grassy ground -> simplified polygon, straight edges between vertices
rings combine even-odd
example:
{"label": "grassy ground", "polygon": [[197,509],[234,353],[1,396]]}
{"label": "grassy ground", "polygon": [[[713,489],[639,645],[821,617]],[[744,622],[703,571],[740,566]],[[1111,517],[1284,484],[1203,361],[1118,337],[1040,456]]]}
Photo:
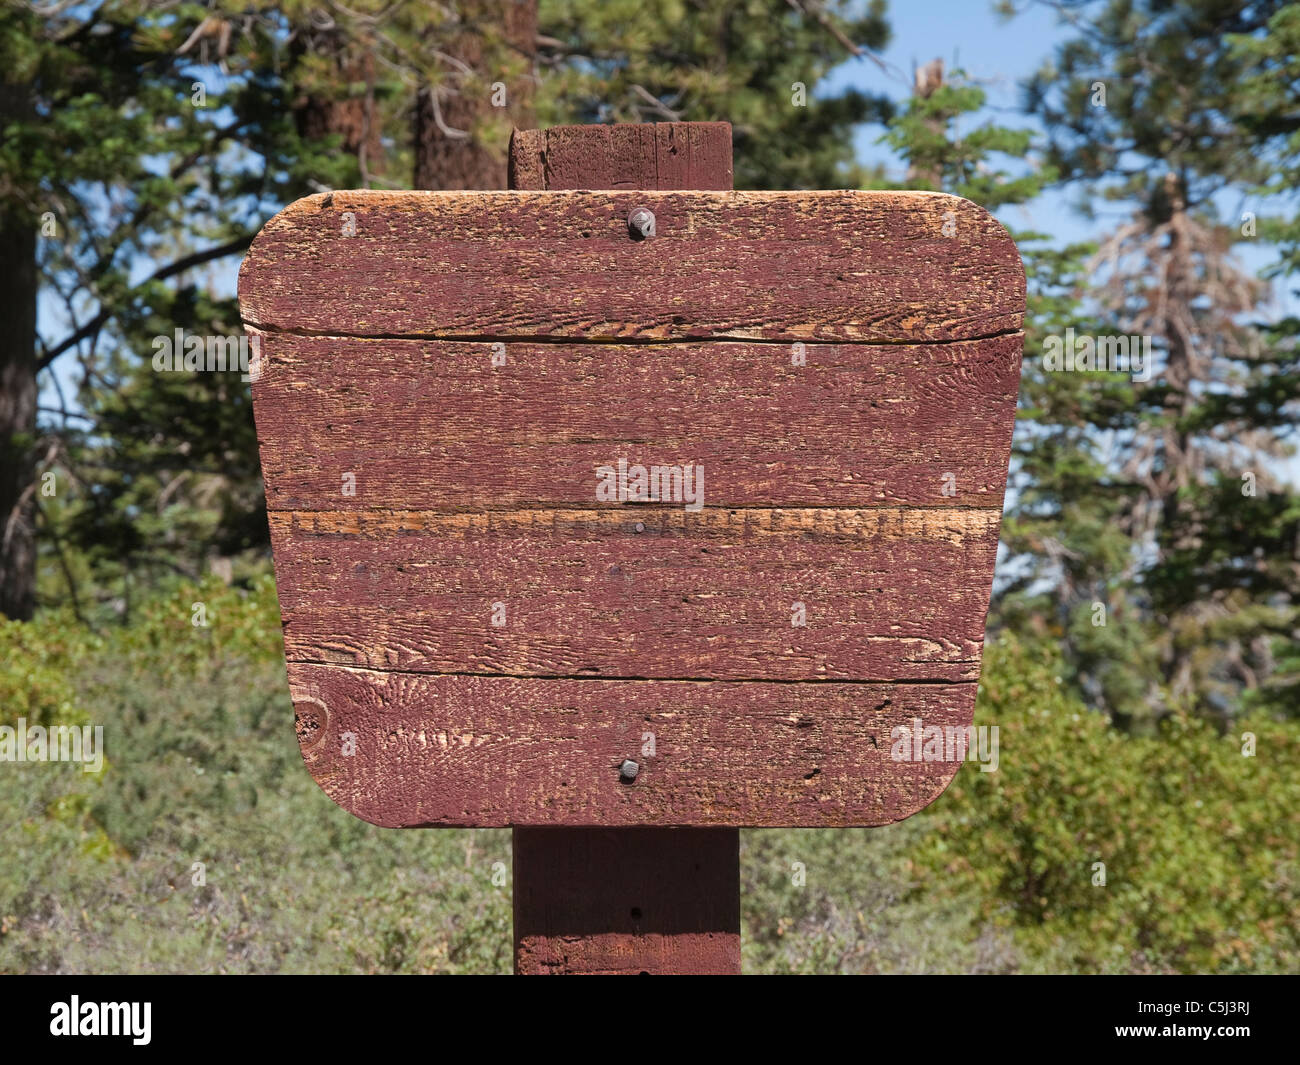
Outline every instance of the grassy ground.
{"label": "grassy ground", "polygon": [[[300,763],[284,673],[273,589],[263,583],[252,596],[215,586],[179,593],[146,606],[128,627],[93,637],[58,616],[0,630],[0,720],[103,724],[109,760],[98,775],[67,765],[0,764],[0,972],[507,972],[510,968],[510,835],[490,830],[391,831],[374,828],[341,811],[320,792]],[[1280,878],[1247,897],[1249,869],[1212,887],[1205,912],[1184,938],[1146,926],[1092,943],[1087,928],[1143,924],[1141,898],[1086,894],[1092,840],[1051,842],[1044,873],[1028,860],[1029,875],[1062,900],[1061,912],[1020,904],[1018,826],[1035,818],[1017,810],[1017,770],[1006,768],[995,792],[979,778],[906,823],[878,830],[755,830],[742,833],[744,964],[748,972],[963,972],[1295,969],[1295,830],[1251,843],[1277,853],[1262,866]],[[1234,922],[1274,923],[1245,955],[1222,946],[1244,935]],[[1180,865],[1163,881],[1128,886],[1160,900],[1189,875]],[[985,697],[996,708],[1008,699],[1042,703],[1038,695],[1018,689]],[[953,831],[979,809],[983,839]],[[191,626],[193,601],[204,602],[209,628]],[[1044,820],[1029,850],[1050,839]],[[1217,954],[1194,953],[1204,937]]]}

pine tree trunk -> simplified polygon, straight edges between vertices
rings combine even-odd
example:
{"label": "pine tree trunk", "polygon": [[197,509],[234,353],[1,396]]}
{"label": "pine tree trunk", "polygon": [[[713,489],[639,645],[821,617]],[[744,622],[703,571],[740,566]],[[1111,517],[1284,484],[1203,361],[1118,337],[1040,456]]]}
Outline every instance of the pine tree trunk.
{"label": "pine tree trunk", "polygon": [[18,620],[29,620],[34,612],[36,564],[35,535],[35,444],[37,393],[35,347],[37,276],[34,220],[12,209],[0,215],[0,263],[4,263],[4,278],[0,285],[0,320],[6,324],[0,332],[0,561],[0,614]]}
{"label": "pine tree trunk", "polygon": [[[0,322],[4,325],[0,332],[0,614],[14,619],[29,620],[34,612],[36,567],[35,522],[35,445],[37,397],[36,326],[37,279],[36,257],[36,220],[17,206],[0,204]],[[0,86],[0,125],[26,108],[22,86]]]}
{"label": "pine tree trunk", "polygon": [[[385,172],[385,161],[382,143],[382,118],[376,111],[372,91],[363,97],[349,96],[304,95],[294,101],[293,109],[299,134],[307,139],[319,140],[331,135],[340,135],[342,149],[357,158],[363,182],[368,185],[370,175]],[[299,45],[302,50],[332,56],[338,73],[338,83],[346,85],[361,83],[373,86],[376,74],[375,59],[372,53],[351,54],[341,34],[317,36]]]}
{"label": "pine tree trunk", "polygon": [[[469,0],[456,6],[462,26],[451,40],[441,43],[440,50],[452,58],[447,77],[441,85],[422,87],[417,96],[414,120],[414,188],[437,190],[496,190],[506,188],[508,128],[499,143],[485,143],[477,129],[483,121],[502,113],[516,128],[532,127],[532,58],[535,54],[537,29],[537,0]],[[499,82],[504,88],[504,107],[498,108],[492,98],[502,96],[490,87]],[[459,64],[473,71],[473,79],[462,73]]]}
{"label": "pine tree trunk", "polygon": [[[1158,502],[1164,531],[1161,548],[1162,556],[1172,549],[1187,546],[1180,540],[1189,532],[1182,527],[1181,494],[1195,483],[1198,460],[1195,440],[1181,420],[1190,413],[1195,401],[1193,386],[1198,376],[1186,330],[1192,318],[1191,305],[1197,295],[1189,245],[1187,206],[1175,174],[1166,175],[1164,193],[1170,214],[1170,240],[1168,250],[1168,270],[1164,294],[1168,308],[1163,325],[1167,349],[1165,383],[1169,390],[1164,402],[1168,419],[1163,435],[1164,467],[1159,478],[1160,496]],[[1177,643],[1177,626],[1165,666],[1165,679],[1175,696],[1188,695],[1193,688],[1190,649]]]}

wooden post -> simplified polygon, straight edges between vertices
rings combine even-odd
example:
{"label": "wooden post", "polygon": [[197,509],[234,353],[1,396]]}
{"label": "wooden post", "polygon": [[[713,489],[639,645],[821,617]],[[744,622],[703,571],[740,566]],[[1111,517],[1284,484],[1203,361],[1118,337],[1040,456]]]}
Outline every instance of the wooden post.
{"label": "wooden post", "polygon": [[[519,974],[739,974],[740,968],[739,830],[734,828],[638,828],[543,827],[513,829],[515,971]],[[510,148],[509,179],[512,190],[728,190],[733,188],[731,130],[729,123],[661,123],[564,127],[515,133]]]}
{"label": "wooden post", "polygon": [[740,970],[739,829],[733,828],[664,828],[518,827],[513,830],[515,970],[519,974],[738,974]]}

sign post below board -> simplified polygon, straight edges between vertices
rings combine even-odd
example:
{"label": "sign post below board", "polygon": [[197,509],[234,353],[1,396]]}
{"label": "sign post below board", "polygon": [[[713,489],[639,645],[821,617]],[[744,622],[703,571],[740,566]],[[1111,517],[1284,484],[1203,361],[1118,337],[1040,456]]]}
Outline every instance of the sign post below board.
{"label": "sign post below board", "polygon": [[[739,830],[735,828],[649,827],[517,827],[513,829],[513,908],[516,974],[740,974]],[[510,146],[510,188],[540,191],[617,188],[623,190],[730,190],[733,186],[731,131],[729,123],[660,123],[516,131]]]}

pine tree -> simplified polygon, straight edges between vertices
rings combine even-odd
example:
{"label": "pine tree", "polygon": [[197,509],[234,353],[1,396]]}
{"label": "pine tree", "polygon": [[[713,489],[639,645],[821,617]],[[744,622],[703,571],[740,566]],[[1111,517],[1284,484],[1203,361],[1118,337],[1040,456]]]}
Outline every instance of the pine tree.
{"label": "pine tree", "polygon": [[732,123],[737,189],[804,189],[861,187],[870,176],[853,161],[852,132],[858,124],[887,119],[893,110],[887,99],[849,89],[832,98],[817,95],[818,82],[835,66],[854,55],[872,57],[889,42],[884,0],[857,3],[797,0],[775,5],[762,0],[716,0],[707,4],[685,4],[672,0],[555,0],[541,4],[542,46],[538,57],[544,75],[538,101],[539,124],[694,120]]}
{"label": "pine tree", "polygon": [[[1110,451],[1094,507],[1082,511],[1087,525],[1111,524],[1128,544],[1106,574],[1094,573],[1082,587],[1061,580],[1056,599],[1073,620],[1066,639],[1085,687],[1121,721],[1162,713],[1183,704],[1230,719],[1242,704],[1241,692],[1271,685],[1279,641],[1295,640],[1300,576],[1294,557],[1299,512],[1295,490],[1277,475],[1287,455],[1298,396],[1293,343],[1257,327],[1265,290],[1234,258],[1233,249],[1252,232],[1243,219],[1222,220],[1220,202],[1270,187],[1277,158],[1295,160],[1296,146],[1246,114],[1242,92],[1266,71],[1245,41],[1265,42],[1271,19],[1288,15],[1294,4],[1110,0],[1028,85],[1028,103],[1051,131],[1050,163],[1083,188],[1091,201],[1135,204],[1130,220],[1103,237],[1092,270],[1097,336],[1149,336],[1155,352],[1155,373],[1125,386],[1110,376],[1082,376],[1098,394],[1070,420],[1077,431]],[[1094,632],[1082,620],[1092,596],[1128,621],[1123,634]],[[1076,19],[1088,5],[1066,1],[1058,9]],[[1080,384],[1061,380],[1060,391],[1077,395]]]}

